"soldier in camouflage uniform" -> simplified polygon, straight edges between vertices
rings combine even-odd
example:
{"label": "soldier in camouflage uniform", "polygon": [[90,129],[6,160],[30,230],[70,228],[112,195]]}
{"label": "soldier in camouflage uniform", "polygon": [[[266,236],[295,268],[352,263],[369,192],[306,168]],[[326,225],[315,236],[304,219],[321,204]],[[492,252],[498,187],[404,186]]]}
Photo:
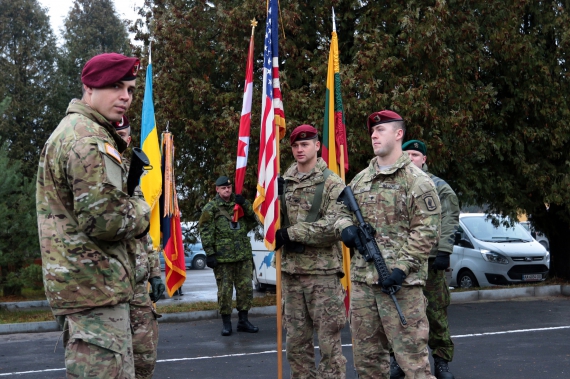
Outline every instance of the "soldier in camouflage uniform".
{"label": "soldier in camouflage uniform", "polygon": [[[389,379],[390,363],[389,350],[392,346],[397,360],[407,377],[417,379],[434,378],[431,374],[427,346],[429,327],[426,315],[427,301],[421,291],[427,278],[429,253],[438,242],[441,214],[440,203],[433,183],[427,174],[415,166],[401,149],[402,140],[405,133],[405,122],[396,112],[383,111],[370,114],[367,123],[375,155],[367,168],[355,176],[350,185],[361,210],[364,220],[376,230],[375,239],[391,274],[388,278],[379,284],[379,275],[372,262],[368,262],[357,252],[351,261],[351,326],[355,367],[360,378]],[[348,247],[357,247],[360,243],[352,213],[343,206],[341,215],[334,227]],[[394,303],[382,290],[394,285],[403,287],[395,294],[407,322],[406,326],[401,325]]]}
{"label": "soldier in camouflage uniform", "polygon": [[[250,202],[241,195],[232,193],[232,184],[226,176],[221,176],[215,181],[217,196],[204,207],[198,225],[203,248],[207,256],[207,266],[213,269],[218,289],[217,293],[219,310],[223,323],[222,336],[230,336],[232,332],[231,320],[233,287],[236,291],[236,305],[239,319],[236,330],[252,333],[257,333],[259,328],[251,324],[248,319],[248,312],[252,305],[253,299],[253,289],[252,285],[253,273],[253,259],[251,243],[248,234],[258,223]],[[232,217],[235,204],[240,205],[244,213],[238,222],[233,222]]]}
{"label": "soldier in camouflage uniform", "polygon": [[[286,341],[287,358],[291,369],[291,378],[304,378],[337,379],[346,377],[346,359],[343,355],[340,332],[346,323],[344,300],[345,293],[339,278],[343,276],[341,244],[335,236],[334,223],[338,217],[340,208],[336,200],[345,186],[341,178],[328,169],[325,160],[316,157],[320,146],[317,129],[309,125],[300,125],[291,133],[290,141],[295,162],[288,168],[279,184],[279,189],[282,194],[281,209],[283,227],[276,232],[276,250],[283,246],[281,270],[284,326],[287,332]],[[314,331],[318,337],[321,358],[317,368],[315,368]]]}
{"label": "soldier in camouflage uniform", "polygon": [[65,362],[68,377],[134,378],[134,370],[131,333],[129,318],[129,302],[133,296],[134,280],[134,255],[128,253],[126,244],[129,240],[146,235],[149,225],[150,208],[143,198],[129,196],[126,192],[126,171],[121,155],[127,145],[116,132],[113,122],[119,122],[131,103],[139,60],[112,53],[96,56],[87,62],[82,73],[84,93],[82,100],[73,99],[67,110],[67,114],[48,139],[41,153],[37,179],[36,203],[45,290],[53,313],[64,328]]}
{"label": "soldier in camouflage uniform", "polygon": [[[146,235],[139,239],[132,239],[127,242],[127,251],[136,255],[134,296],[130,302],[130,320],[132,328],[132,337],[135,373],[136,379],[147,379],[152,378],[157,358],[158,336],[158,323],[157,318],[162,317],[156,312],[152,303],[160,299],[165,289],[161,276],[160,265],[158,253],[153,247],[150,235]],[[123,115],[123,120],[114,126],[117,132],[126,143],[130,146],[131,138],[131,127],[127,117]],[[130,167],[130,163],[127,158],[123,158],[127,171]],[[152,291],[149,296],[147,283],[150,283]]]}
{"label": "soldier in camouflage uniform", "polygon": [[[429,269],[427,281],[423,291],[424,295],[428,299],[427,316],[429,323],[429,337],[428,344],[433,354],[435,375],[437,379],[452,379],[455,377],[449,372],[448,363],[453,360],[454,346],[450,336],[447,314],[447,308],[450,302],[450,293],[445,278],[445,271],[450,265],[450,255],[453,251],[454,235],[459,225],[459,218],[460,210],[457,196],[450,186],[442,179],[428,172],[426,161],[427,149],[423,141],[411,140],[402,145],[402,150],[406,151],[414,164],[428,174],[436,186],[442,209],[441,236],[438,245],[431,250],[428,265]],[[391,379],[403,378],[404,374],[395,359],[391,361]]]}

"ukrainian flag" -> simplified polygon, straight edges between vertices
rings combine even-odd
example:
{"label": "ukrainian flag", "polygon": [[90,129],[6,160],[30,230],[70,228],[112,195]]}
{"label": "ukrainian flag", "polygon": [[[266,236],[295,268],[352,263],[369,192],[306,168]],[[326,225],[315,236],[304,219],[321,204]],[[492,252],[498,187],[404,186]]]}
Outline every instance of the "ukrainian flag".
{"label": "ukrainian flag", "polygon": [[152,72],[152,65],[149,57],[149,64],[147,68],[145,90],[144,94],[141,127],[141,148],[145,153],[149,159],[152,170],[148,171],[141,179],[141,188],[144,195],[145,199],[151,208],[150,231],[149,232],[153,242],[154,249],[159,251],[160,241],[160,210],[159,201],[162,190],[161,155],[156,125],[153,101]]}

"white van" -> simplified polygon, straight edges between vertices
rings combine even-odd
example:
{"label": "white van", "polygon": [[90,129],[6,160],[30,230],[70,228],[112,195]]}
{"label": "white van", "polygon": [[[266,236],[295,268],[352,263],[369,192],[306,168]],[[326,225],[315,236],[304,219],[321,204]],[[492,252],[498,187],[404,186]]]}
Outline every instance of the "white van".
{"label": "white van", "polygon": [[274,251],[269,251],[266,247],[263,241],[256,241],[253,231],[248,234],[250,237],[252,248],[254,267],[254,274],[253,283],[257,291],[265,291],[268,286],[276,286],[276,269],[270,265],[274,255]]}
{"label": "white van", "polygon": [[493,225],[487,215],[482,213],[460,214],[460,229],[456,234],[456,242],[449,260],[452,271],[450,286],[458,286],[462,288],[497,285],[518,284],[528,282],[545,281],[550,265],[550,255],[544,247],[532,237],[528,231],[517,222],[511,227],[506,227],[501,224],[497,227]]}

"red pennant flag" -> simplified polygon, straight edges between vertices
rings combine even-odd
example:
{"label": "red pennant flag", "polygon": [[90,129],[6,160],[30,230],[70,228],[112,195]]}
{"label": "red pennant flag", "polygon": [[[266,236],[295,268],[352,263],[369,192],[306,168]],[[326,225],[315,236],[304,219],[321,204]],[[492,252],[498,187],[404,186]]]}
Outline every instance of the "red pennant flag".
{"label": "red pennant flag", "polygon": [[[241,194],[245,177],[250,139],[251,110],[253,85],[253,57],[254,49],[253,26],[250,40],[247,64],[246,65],[246,75],[242,108],[238,141],[235,181],[235,194]],[[239,218],[244,215],[241,205],[235,204],[233,217],[233,221],[237,222]]]}

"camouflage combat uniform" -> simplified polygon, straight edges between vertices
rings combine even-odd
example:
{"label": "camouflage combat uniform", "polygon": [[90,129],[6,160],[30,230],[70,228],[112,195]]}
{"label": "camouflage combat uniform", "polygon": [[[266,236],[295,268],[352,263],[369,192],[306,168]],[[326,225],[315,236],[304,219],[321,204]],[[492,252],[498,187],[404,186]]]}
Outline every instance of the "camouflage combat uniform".
{"label": "camouflage combat uniform", "polygon": [[132,339],[136,379],[143,379],[152,378],[157,358],[158,334],[158,323],[157,318],[160,317],[156,312],[149,296],[148,287],[148,279],[151,277],[160,277],[161,273],[158,252],[154,249],[149,234],[138,240],[133,240],[136,253],[136,263],[135,276],[136,284],[134,290],[134,296],[130,303],[130,317],[133,335]]}
{"label": "camouflage combat uniform", "polygon": [[[435,270],[429,269],[428,277],[424,291],[424,296],[428,299],[427,316],[429,323],[429,338],[428,345],[432,351],[432,355],[436,355],[444,359],[449,362],[453,360],[454,345],[451,339],[448,322],[447,309],[450,303],[450,295],[448,286],[445,279],[445,271],[441,270],[433,271]],[[431,268],[438,251],[442,251],[450,254],[453,252],[454,234],[458,227],[460,210],[458,199],[456,195],[447,182],[436,176],[428,172],[427,165],[424,164],[422,168],[428,174],[435,184],[440,201],[442,213],[441,228],[441,235],[438,246],[436,246],[431,250],[428,267]]]}
{"label": "camouflage combat uniform", "polygon": [[232,311],[232,296],[234,285],[236,290],[236,307],[238,311],[247,311],[252,307],[253,295],[252,279],[253,275],[253,259],[251,243],[248,234],[258,223],[250,202],[246,200],[243,206],[244,216],[239,219],[240,229],[230,229],[230,224],[227,216],[232,216],[235,203],[235,194],[231,194],[230,200],[226,202],[218,195],[206,205],[199,220],[199,231],[204,251],[208,256],[215,255],[218,264],[214,269],[218,290],[217,295],[220,315],[229,315]]}
{"label": "camouflage combat uniform", "polygon": [[49,138],[41,153],[38,172],[36,199],[39,235],[46,295],[54,314],[66,329],[66,368],[70,377],[134,378],[131,334],[129,320],[129,302],[133,296],[134,276],[134,256],[128,254],[125,242],[144,232],[148,225],[150,209],[144,199],[128,196],[126,192],[126,172],[120,153],[126,149],[126,144],[116,132],[114,126],[101,115],[79,100],[73,100],[68,107],[67,114]]}
{"label": "camouflage combat uniform", "polygon": [[[324,181],[323,171],[328,167],[325,161],[320,157],[315,167],[310,173],[304,174],[298,172],[296,162],[284,174],[286,185],[284,191],[286,209],[281,209],[282,214],[286,210],[291,225],[287,230],[290,240],[304,244],[304,253],[288,252],[285,245],[282,250],[282,291],[284,323],[287,333],[286,344],[287,358],[291,368],[291,378],[345,378],[346,360],[342,353],[340,332],[346,322],[344,302],[345,293],[339,278],[343,276],[341,244],[335,236],[334,225],[341,209],[336,200],[345,186],[341,178],[332,172],[327,178],[324,185],[318,221],[305,223],[314,199],[316,186]],[[321,358],[318,366],[315,370],[313,334],[315,330],[317,334]]]}
{"label": "camouflage combat uniform", "polygon": [[[350,184],[365,221],[376,230],[375,238],[389,269],[400,268],[406,275],[403,287],[395,295],[408,324],[402,327],[392,299],[382,292],[378,280],[378,274],[372,262],[366,262],[360,254],[356,253],[351,261],[351,327],[353,342],[354,362],[360,379],[379,378],[388,379],[390,370],[389,347],[394,348],[396,358],[408,378],[431,378],[427,344],[429,330],[426,312],[427,301],[421,292],[428,273],[427,263],[430,251],[438,243],[441,213],[439,200],[432,180],[411,162],[405,152],[391,167],[381,170],[375,158],[371,160],[369,167],[358,174]],[[341,217],[334,226],[339,234],[347,227],[353,224],[353,214],[343,205]]]}

